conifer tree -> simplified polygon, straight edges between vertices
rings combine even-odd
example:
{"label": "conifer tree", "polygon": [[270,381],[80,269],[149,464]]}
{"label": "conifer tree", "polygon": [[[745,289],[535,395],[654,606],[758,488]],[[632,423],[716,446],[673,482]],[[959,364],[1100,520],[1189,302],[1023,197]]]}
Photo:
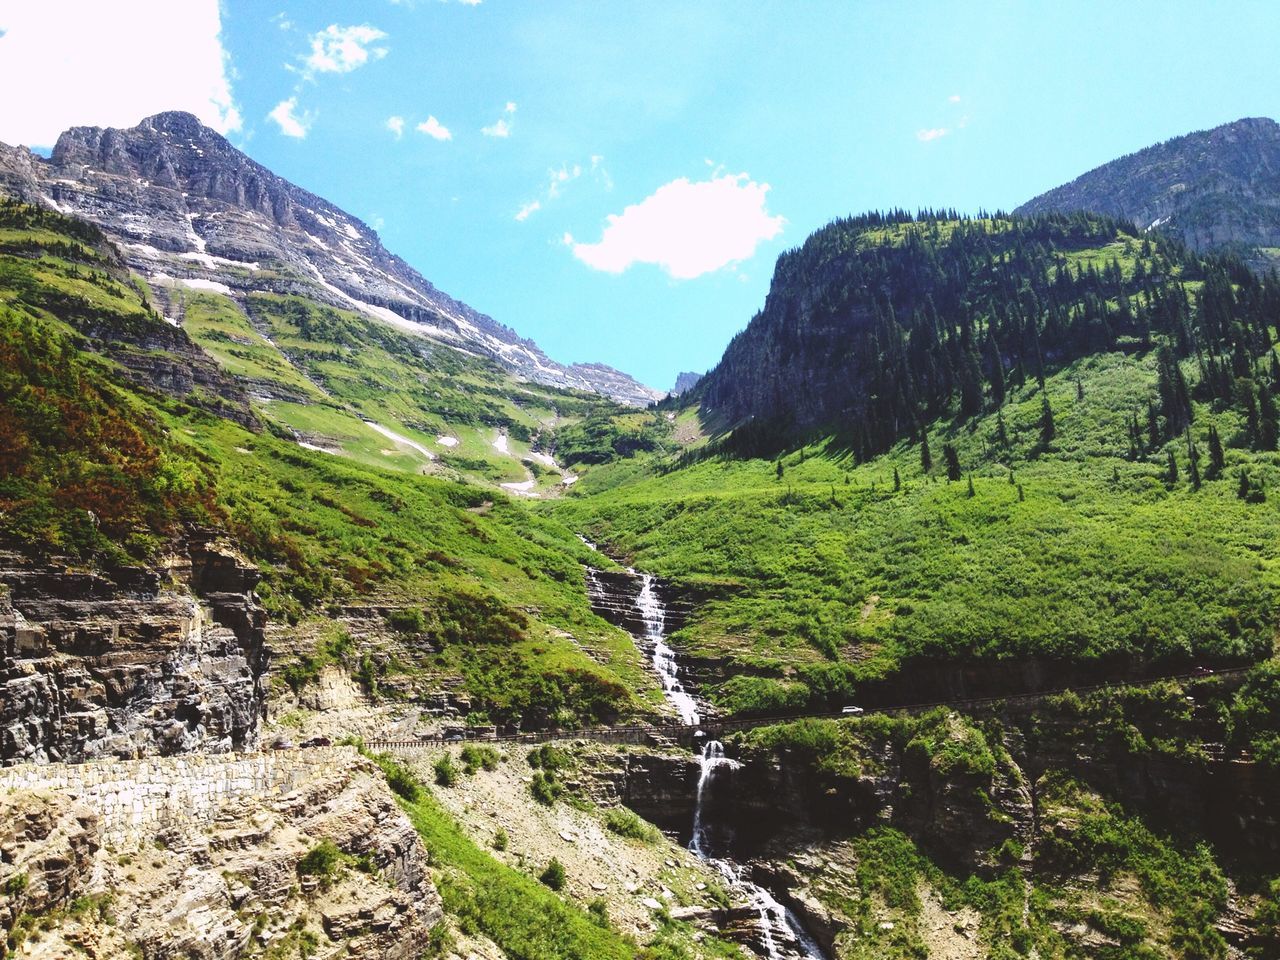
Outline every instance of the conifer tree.
{"label": "conifer tree", "polygon": [[894,491],[897,492],[901,490],[901,481],[898,468],[895,465],[893,472]]}
{"label": "conifer tree", "polygon": [[952,444],[946,443],[943,447],[943,452],[948,481],[956,481],[960,479],[962,475],[962,471],[957,451]]}
{"label": "conifer tree", "polygon": [[1040,425],[1040,436],[1041,442],[1047,445],[1056,437],[1056,428],[1052,410],[1047,396],[1042,393],[1042,407]]}
{"label": "conifer tree", "polygon": [[975,497],[975,489],[971,473],[968,477],[967,492],[967,497],[971,499]]}
{"label": "conifer tree", "polygon": [[1280,436],[1280,418],[1277,413],[1277,408],[1272,390],[1263,382],[1258,388],[1259,434],[1259,447],[1263,450],[1275,450]]}
{"label": "conifer tree", "polygon": [[988,345],[988,365],[990,369],[990,386],[992,403],[998,408],[1003,405],[1006,395],[1006,384],[1003,365],[998,345],[995,340],[994,336],[989,336],[987,341]]}
{"label": "conifer tree", "polygon": [[1177,461],[1171,448],[1167,453],[1166,484],[1170,487],[1174,486],[1177,482],[1178,478],[1178,470]]}
{"label": "conifer tree", "polygon": [[1215,480],[1221,477],[1225,466],[1224,452],[1216,426],[1211,425],[1209,429],[1208,441],[1209,447],[1209,463],[1206,473],[1206,479]]}
{"label": "conifer tree", "polygon": [[1192,411],[1189,391],[1180,366],[1168,346],[1162,346],[1158,352],[1157,359],[1157,389],[1168,435],[1172,437],[1181,432],[1192,420]]}

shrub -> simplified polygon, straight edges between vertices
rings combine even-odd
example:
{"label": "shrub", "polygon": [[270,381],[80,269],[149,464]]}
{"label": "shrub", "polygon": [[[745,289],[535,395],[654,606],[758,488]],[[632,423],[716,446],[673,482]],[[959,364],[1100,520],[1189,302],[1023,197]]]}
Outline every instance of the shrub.
{"label": "shrub", "polygon": [[491,843],[492,848],[497,851],[504,851],[508,848],[509,842],[509,837],[505,829],[499,828],[495,833]]}
{"label": "shrub", "polygon": [[389,626],[399,633],[413,634],[422,633],[426,625],[426,619],[422,610],[415,607],[409,607],[388,612],[386,619]]}
{"label": "shrub", "polygon": [[381,754],[373,758],[384,775],[390,789],[401,798],[411,802],[418,800],[421,792],[421,788],[417,779],[404,765],[394,758],[387,754]]}
{"label": "shrub", "polygon": [[333,840],[326,838],[314,846],[299,860],[296,869],[299,876],[315,876],[324,881],[332,880],[344,860],[344,855]]}
{"label": "shrub", "polygon": [[498,752],[494,747],[469,744],[462,748],[460,756],[466,773],[472,775],[482,768],[488,771],[496,770],[500,759]]}
{"label": "shrub", "polygon": [[660,839],[661,835],[657,828],[643,819],[627,808],[620,807],[608,810],[605,817],[605,826],[612,832],[620,836],[649,843],[656,842]]}
{"label": "shrub", "polygon": [[545,870],[538,876],[541,882],[554,891],[559,891],[563,889],[566,879],[564,867],[557,858],[552,858]]}
{"label": "shrub", "polygon": [[436,783],[441,786],[448,787],[455,785],[459,777],[459,771],[454,763],[451,755],[446,753],[437,759],[433,765]]}
{"label": "shrub", "polygon": [[550,772],[566,769],[572,766],[572,756],[568,751],[550,744],[544,744],[539,747],[531,750],[528,756],[529,765],[534,768]]}
{"label": "shrub", "polygon": [[539,771],[533,777],[530,786],[530,792],[534,799],[545,806],[552,806],[563,793],[563,787],[553,775]]}

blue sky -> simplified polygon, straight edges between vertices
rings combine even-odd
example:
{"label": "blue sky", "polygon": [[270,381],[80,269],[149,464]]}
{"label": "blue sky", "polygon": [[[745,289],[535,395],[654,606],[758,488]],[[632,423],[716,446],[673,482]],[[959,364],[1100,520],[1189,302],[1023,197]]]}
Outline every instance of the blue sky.
{"label": "blue sky", "polygon": [[[171,87],[174,108],[211,98],[228,136],[258,161],[376,226],[387,244],[442,289],[533,338],[557,360],[607,362],[659,387],[669,387],[678,369],[706,370],[764,301],[775,257],[835,216],[886,207],[1006,208],[1118,155],[1171,136],[1246,116],[1280,116],[1280,9],[1273,4],[1090,3],[552,2],[429,0],[356,3],[228,0],[213,10],[225,70],[193,93],[168,74],[136,97],[140,111]],[[118,123],[81,102],[90,66],[77,59],[81,94],[43,106],[42,122]],[[38,48],[41,25],[16,23],[0,40],[0,82],[7,53]],[[208,17],[169,39],[180,56],[197,61]],[[0,105],[0,140],[39,142],[21,123]],[[48,15],[66,47],[66,10]],[[111,97],[110,79],[93,84]]]}

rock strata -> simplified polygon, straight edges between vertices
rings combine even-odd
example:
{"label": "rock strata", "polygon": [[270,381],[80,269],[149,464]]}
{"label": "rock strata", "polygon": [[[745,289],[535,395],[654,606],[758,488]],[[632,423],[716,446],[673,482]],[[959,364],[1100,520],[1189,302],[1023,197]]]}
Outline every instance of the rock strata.
{"label": "rock strata", "polygon": [[195,535],[171,559],[164,580],[157,572],[134,567],[88,574],[0,552],[0,691],[0,764],[27,761],[76,761],[105,756],[126,757],[240,749],[255,745],[265,709],[267,651],[264,640],[266,615],[252,594],[258,572],[210,537]]}
{"label": "rock strata", "polygon": [[[139,783],[168,784],[170,794],[194,796],[215,782],[235,786],[217,806],[167,807],[163,826],[122,832],[119,810],[109,802],[119,796],[88,785],[116,775],[117,764],[90,762],[77,767],[74,775],[48,767],[16,768],[0,776],[37,784],[0,792],[0,884],[23,892],[0,901],[0,928],[23,941],[23,956],[51,958],[74,955],[102,958],[136,955],[152,960],[222,960],[259,955],[406,959],[419,957],[443,909],[430,877],[426,849],[373,766],[349,748],[290,752],[271,756],[271,777],[246,776],[245,765],[257,762],[252,756],[208,757],[193,765],[183,758],[144,761],[133,771]],[[303,861],[323,841],[338,851],[338,862],[319,872]],[[143,800],[144,807],[166,802],[154,791]],[[23,914],[41,917],[37,925],[23,923]]]}

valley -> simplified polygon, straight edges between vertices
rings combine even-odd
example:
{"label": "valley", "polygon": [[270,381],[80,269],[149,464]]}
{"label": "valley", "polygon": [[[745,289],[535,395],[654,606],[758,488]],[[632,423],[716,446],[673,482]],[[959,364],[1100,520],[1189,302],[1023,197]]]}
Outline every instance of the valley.
{"label": "valley", "polygon": [[1116,212],[876,213],[834,220],[778,260],[768,298],[711,370],[666,397],[601,364],[565,364],[429,284],[358,219],[267,171],[189,115],[165,113],[126,130],[74,128],[48,157],[0,149],[0,669],[1,957],[291,957],[678,958],[1268,958],[1280,950],[1278,613],[1280,440],[1280,278],[1234,249],[1203,251]]}

